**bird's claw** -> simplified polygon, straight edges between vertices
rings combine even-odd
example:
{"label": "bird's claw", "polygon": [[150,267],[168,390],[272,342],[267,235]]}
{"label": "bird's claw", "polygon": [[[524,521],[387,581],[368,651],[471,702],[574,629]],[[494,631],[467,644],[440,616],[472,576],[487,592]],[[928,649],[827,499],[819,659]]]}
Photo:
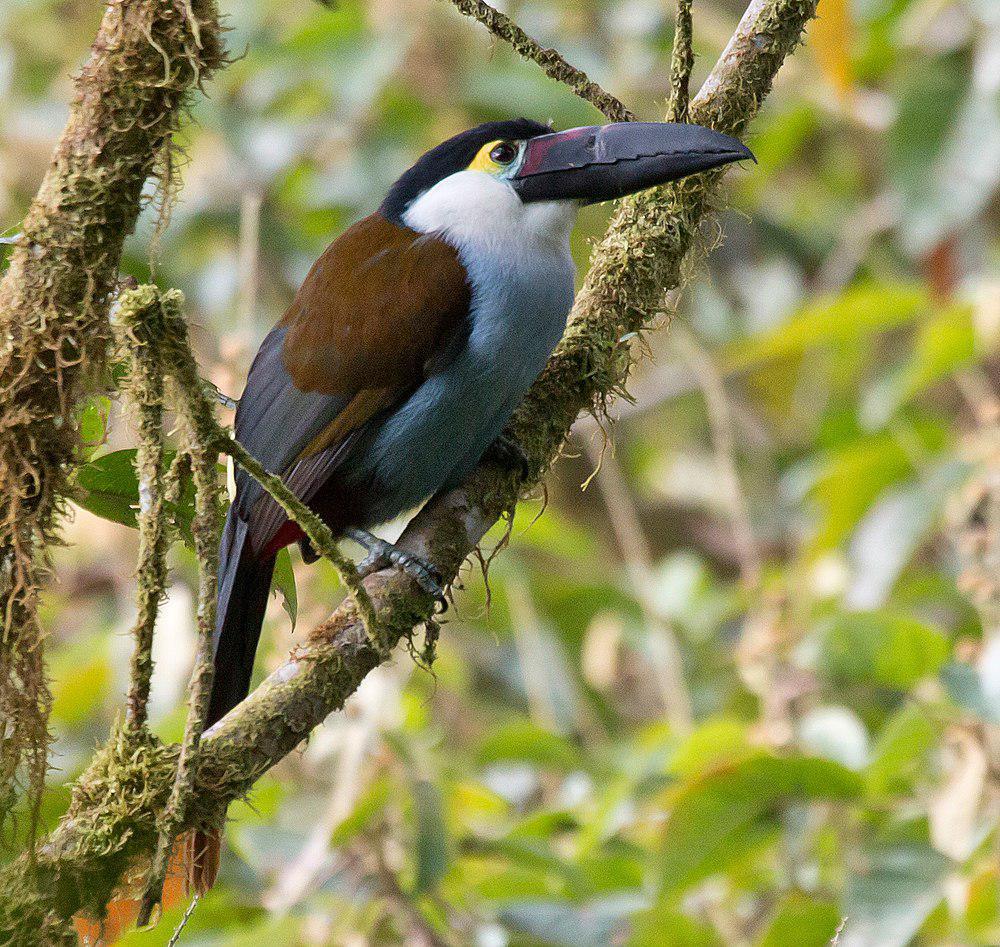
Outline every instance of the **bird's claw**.
{"label": "bird's claw", "polygon": [[435,567],[422,558],[399,548],[364,531],[356,530],[347,533],[368,551],[368,556],[358,565],[358,572],[362,577],[387,568],[396,568],[412,578],[424,592],[433,597],[443,613],[448,607],[443,578]]}
{"label": "bird's claw", "polygon": [[526,481],[530,475],[530,463],[524,451],[518,443],[505,435],[501,434],[488,446],[484,458],[497,463],[505,468],[518,471],[521,480]]}

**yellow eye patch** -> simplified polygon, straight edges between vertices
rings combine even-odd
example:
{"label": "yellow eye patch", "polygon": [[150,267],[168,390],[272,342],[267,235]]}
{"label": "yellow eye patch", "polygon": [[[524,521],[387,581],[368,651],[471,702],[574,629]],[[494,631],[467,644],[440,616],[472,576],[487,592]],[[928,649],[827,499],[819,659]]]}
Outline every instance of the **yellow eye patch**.
{"label": "yellow eye patch", "polygon": [[489,173],[495,173],[507,166],[518,156],[517,144],[502,140],[495,140],[483,146],[468,167],[469,170],[481,171]]}
{"label": "yellow eye patch", "polygon": [[496,171],[500,166],[492,159],[491,154],[492,150],[499,144],[498,140],[484,145],[477,154],[469,166],[469,170],[492,172]]}

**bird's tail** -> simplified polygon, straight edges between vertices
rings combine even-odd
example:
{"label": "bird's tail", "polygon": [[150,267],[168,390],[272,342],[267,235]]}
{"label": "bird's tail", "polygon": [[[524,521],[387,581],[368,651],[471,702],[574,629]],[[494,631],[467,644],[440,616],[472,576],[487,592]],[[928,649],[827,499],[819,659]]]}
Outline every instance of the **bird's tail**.
{"label": "bird's tail", "polygon": [[[219,584],[214,651],[215,670],[206,728],[218,721],[247,696],[274,569],[274,556],[258,559],[255,555],[248,537],[248,524],[230,507],[220,543]],[[221,830],[213,829],[191,831],[178,840],[188,891],[203,893],[211,888],[217,874],[221,851]]]}
{"label": "bird's tail", "polygon": [[255,555],[248,537],[248,524],[231,508],[227,517],[220,545],[219,584],[214,651],[215,672],[206,726],[210,726],[219,720],[246,697],[249,691],[255,656],[268,599],[275,561],[273,555],[259,560]]}

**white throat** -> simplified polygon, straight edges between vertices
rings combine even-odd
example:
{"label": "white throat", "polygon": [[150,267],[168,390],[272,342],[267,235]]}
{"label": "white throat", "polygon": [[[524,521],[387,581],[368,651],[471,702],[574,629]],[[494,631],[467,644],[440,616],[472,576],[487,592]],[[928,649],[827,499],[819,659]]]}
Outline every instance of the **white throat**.
{"label": "white throat", "polygon": [[438,234],[460,249],[507,254],[527,251],[566,254],[569,249],[569,237],[580,206],[576,201],[544,201],[524,204],[509,184],[483,171],[463,170],[443,179],[414,200],[403,215],[403,222],[417,232]]}

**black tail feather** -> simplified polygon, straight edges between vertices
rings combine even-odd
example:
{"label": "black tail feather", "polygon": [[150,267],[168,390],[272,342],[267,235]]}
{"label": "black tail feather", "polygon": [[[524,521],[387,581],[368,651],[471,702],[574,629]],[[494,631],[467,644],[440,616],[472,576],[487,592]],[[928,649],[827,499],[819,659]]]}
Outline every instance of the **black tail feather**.
{"label": "black tail feather", "polygon": [[220,549],[219,590],[215,640],[215,672],[206,726],[215,723],[245,698],[249,691],[256,652],[268,599],[274,567],[274,556],[261,561],[255,558],[247,534],[247,525],[232,508],[226,521]]}

